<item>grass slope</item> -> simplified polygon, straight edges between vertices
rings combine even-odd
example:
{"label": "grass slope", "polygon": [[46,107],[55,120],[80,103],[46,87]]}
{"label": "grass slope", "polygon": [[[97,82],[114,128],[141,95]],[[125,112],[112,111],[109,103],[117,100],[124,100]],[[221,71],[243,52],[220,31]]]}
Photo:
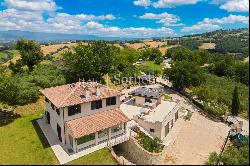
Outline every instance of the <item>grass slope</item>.
{"label": "grass slope", "polygon": [[214,75],[210,74],[207,74],[205,75],[206,79],[206,84],[217,91],[218,94],[221,101],[229,106],[231,105],[232,96],[234,88],[236,85],[238,88],[239,96],[243,112],[240,113],[240,116],[244,118],[248,118],[247,112],[249,107],[249,87],[241,83],[238,83],[232,80],[222,77],[218,77]]}
{"label": "grass slope", "polygon": [[[53,164],[59,164],[59,163],[48,143],[41,130],[36,122],[36,119],[40,118],[43,111],[38,111],[34,113],[27,115],[17,119],[13,122],[6,125],[0,127],[0,141],[1,145],[0,158],[0,165],[7,164],[26,164],[31,165],[42,164],[46,165]],[[69,163],[70,164],[118,164],[107,149],[102,149],[100,150],[80,158]]]}
{"label": "grass slope", "polygon": [[154,61],[144,61],[146,62],[142,65],[147,66],[154,70],[162,70],[162,66],[154,63]]}

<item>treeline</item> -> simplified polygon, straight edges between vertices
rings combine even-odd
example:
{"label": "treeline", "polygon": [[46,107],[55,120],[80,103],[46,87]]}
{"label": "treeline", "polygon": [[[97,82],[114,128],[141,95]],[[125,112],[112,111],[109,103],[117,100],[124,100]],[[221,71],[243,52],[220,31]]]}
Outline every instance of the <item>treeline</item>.
{"label": "treeline", "polygon": [[181,37],[179,40],[180,45],[181,45],[192,50],[198,49],[199,46],[203,43],[211,42],[216,44],[215,49],[211,49],[208,51],[215,53],[221,53],[225,54],[226,53],[230,53],[234,54],[240,58],[248,57],[249,53],[249,29],[243,28],[244,29],[230,30],[219,30],[202,34],[190,35]]}
{"label": "treeline", "polygon": [[53,64],[51,56],[44,56],[41,50],[41,47],[36,41],[20,39],[16,44],[15,49],[17,49],[21,57],[15,61],[17,62],[10,62],[9,66],[0,66],[0,103],[2,103],[13,106],[18,105],[22,105],[37,101],[40,95],[38,90],[42,88],[50,87],[78,81],[83,78],[85,81],[92,80],[101,81],[105,83],[103,76],[109,74],[111,78],[118,75],[121,77],[130,77],[139,76],[143,70],[154,73],[151,69],[147,69],[140,66],[134,65],[139,59],[154,61],[157,64],[162,62],[163,58],[159,49],[148,49],[141,52],[129,47],[121,49],[111,45],[104,41],[95,41],[88,45],[79,44],[71,50],[67,49],[62,54],[62,63],[59,65]]}
{"label": "treeline", "polygon": [[33,71],[30,72],[24,71],[21,73],[15,74],[8,69],[8,68],[4,66],[0,66],[0,102],[13,106],[16,105],[24,105],[28,103],[36,102],[40,96],[39,89],[59,85],[66,83],[63,72],[55,66],[51,64],[39,64],[39,65],[35,67]]}
{"label": "treeline", "polygon": [[193,97],[197,98],[202,102],[203,108],[207,113],[216,117],[221,117],[226,112],[231,109],[232,95],[233,89],[237,86],[239,87],[241,104],[240,105],[240,111],[246,117],[249,105],[248,100],[248,87],[241,83],[248,85],[249,76],[248,75],[248,71],[249,65],[242,62],[226,55],[215,53],[210,53],[204,50],[195,50],[193,51],[187,48],[181,47],[175,47],[177,48],[172,48],[167,51],[166,56],[172,59],[171,64],[171,68],[164,71],[164,76],[171,81],[173,86],[176,90],[181,91],[187,89],[191,90]]}
{"label": "treeline", "polygon": [[195,50],[193,51],[187,48],[181,47],[175,47],[177,48],[173,48],[169,49],[166,55],[168,58],[172,58],[172,60],[176,61],[185,60],[191,62],[191,61],[196,63],[200,65],[201,66],[205,64],[206,64],[204,68],[210,73],[214,74],[220,77],[225,76],[247,85],[249,85],[249,65],[248,63],[244,63],[236,58],[232,56],[227,55],[218,53],[211,53],[205,50]]}
{"label": "treeline", "polygon": [[214,51],[222,53],[241,53],[242,58],[243,57],[247,57],[249,54],[249,38],[247,39],[243,39],[239,37],[233,36],[229,36],[227,37],[223,37],[215,41],[216,46]]}

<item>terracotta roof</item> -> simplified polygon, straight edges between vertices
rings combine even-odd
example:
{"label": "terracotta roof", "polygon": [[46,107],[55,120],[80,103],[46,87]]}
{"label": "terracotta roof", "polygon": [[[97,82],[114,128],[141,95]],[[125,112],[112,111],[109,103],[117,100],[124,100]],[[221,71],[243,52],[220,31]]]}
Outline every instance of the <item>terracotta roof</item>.
{"label": "terracotta roof", "polygon": [[[95,82],[76,82],[78,83],[64,85],[55,87],[48,88],[40,90],[40,92],[48,98],[57,108],[64,107],[93,101],[114,96],[118,96],[122,94],[120,91],[110,89],[107,87]],[[89,97],[84,96],[84,92],[86,89],[89,93]],[[96,92],[99,87],[100,93],[100,95],[96,96]]]}
{"label": "terracotta roof", "polygon": [[71,132],[73,138],[79,138],[83,136],[91,134],[111,127],[122,123],[125,122],[129,121],[129,119],[124,115],[120,109],[121,108],[115,108],[115,109],[104,111],[87,116],[83,117],[73,120],[66,122],[66,125]]}

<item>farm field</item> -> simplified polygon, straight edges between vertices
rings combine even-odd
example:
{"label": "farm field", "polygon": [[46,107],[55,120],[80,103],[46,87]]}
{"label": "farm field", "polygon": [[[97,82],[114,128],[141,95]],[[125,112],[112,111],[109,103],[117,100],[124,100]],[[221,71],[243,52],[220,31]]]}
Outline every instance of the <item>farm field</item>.
{"label": "farm field", "polygon": [[180,45],[175,45],[171,46],[163,46],[158,49],[161,51],[162,55],[165,55],[166,51],[171,48],[178,47]]}
{"label": "farm field", "polygon": [[199,45],[199,49],[215,49],[216,44],[214,43],[202,43],[200,47]]}
{"label": "farm field", "polygon": [[46,46],[42,46],[41,49],[43,51],[44,55],[49,54],[49,53],[57,51],[57,49],[63,48],[65,46],[71,47],[76,45],[76,43],[71,43],[67,44],[54,44]]}

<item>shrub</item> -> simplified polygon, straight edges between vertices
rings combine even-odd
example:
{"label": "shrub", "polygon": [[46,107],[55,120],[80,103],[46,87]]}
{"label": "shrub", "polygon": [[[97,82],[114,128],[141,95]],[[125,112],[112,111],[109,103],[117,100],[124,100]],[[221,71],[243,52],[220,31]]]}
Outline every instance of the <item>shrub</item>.
{"label": "shrub", "polygon": [[150,152],[153,152],[158,153],[162,151],[164,147],[164,145],[160,144],[163,142],[158,138],[156,137],[153,139],[148,136],[142,132],[140,131],[138,134],[138,141],[141,146],[142,144],[142,147],[146,150]]}
{"label": "shrub", "polygon": [[63,72],[54,65],[50,64],[40,64],[31,73],[31,75],[30,82],[35,83],[37,87],[38,86],[42,88],[45,88],[55,86],[62,85],[66,83]]}
{"label": "shrub", "polygon": [[220,155],[219,155],[215,152],[211,153],[208,160],[205,164],[208,165],[215,165],[219,163],[223,164],[224,165],[249,165],[249,145],[245,143],[244,143],[239,147],[237,147],[233,145],[226,147],[225,151]]}
{"label": "shrub", "polygon": [[211,115],[216,117],[220,117],[225,114],[226,111],[227,113],[227,107],[225,105],[212,103],[204,103],[204,111]]}
{"label": "shrub", "polygon": [[0,101],[6,104],[11,105],[25,105],[23,104],[34,102],[38,100],[39,96],[38,86],[37,88],[35,85],[35,84],[27,82],[28,81],[24,78],[19,76],[15,76],[8,79],[7,79],[0,83]]}

